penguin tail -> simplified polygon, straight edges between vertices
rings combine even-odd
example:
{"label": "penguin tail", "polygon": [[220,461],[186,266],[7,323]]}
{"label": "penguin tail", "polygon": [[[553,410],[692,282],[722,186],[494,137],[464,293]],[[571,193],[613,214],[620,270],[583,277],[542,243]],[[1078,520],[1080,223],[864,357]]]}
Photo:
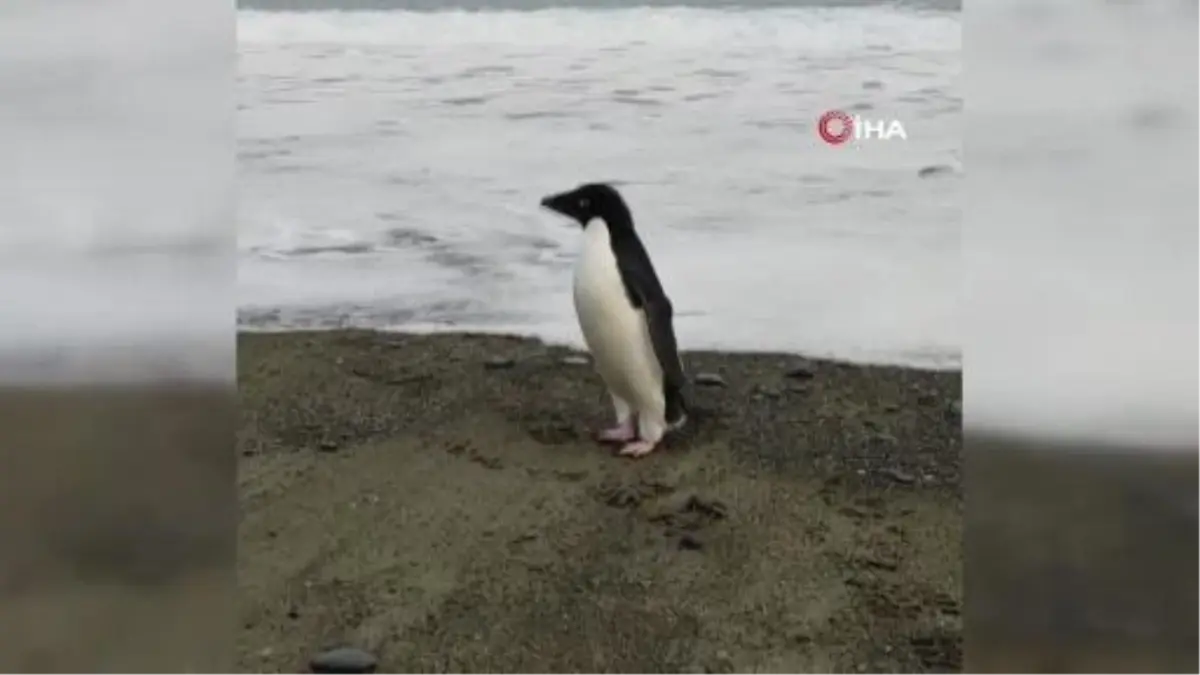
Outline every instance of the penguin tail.
{"label": "penguin tail", "polygon": [[675,429],[682,426],[686,421],[689,411],[689,406],[681,389],[672,387],[668,387],[665,392],[665,420],[670,428]]}

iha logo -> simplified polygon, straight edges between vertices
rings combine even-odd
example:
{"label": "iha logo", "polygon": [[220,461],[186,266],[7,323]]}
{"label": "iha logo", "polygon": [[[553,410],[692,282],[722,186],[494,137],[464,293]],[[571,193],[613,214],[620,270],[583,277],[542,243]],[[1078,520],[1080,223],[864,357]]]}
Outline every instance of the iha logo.
{"label": "iha logo", "polygon": [[840,110],[832,110],[822,114],[817,123],[817,133],[829,145],[841,145],[852,139],[857,140],[866,140],[870,139],[889,140],[896,138],[907,141],[907,134],[901,122],[895,119],[889,121],[881,120],[869,120],[857,115],[852,116]]}

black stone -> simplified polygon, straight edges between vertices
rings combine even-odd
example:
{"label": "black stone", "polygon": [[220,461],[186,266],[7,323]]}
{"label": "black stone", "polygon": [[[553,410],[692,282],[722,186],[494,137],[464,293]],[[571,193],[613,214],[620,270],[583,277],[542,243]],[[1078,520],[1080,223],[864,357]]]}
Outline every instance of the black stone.
{"label": "black stone", "polygon": [[309,665],[311,673],[375,673],[377,666],[377,660],[375,656],[361,649],[350,647],[340,647],[322,653],[312,658]]}
{"label": "black stone", "polygon": [[493,370],[497,370],[510,368],[515,365],[515,360],[510,358],[500,357],[494,357],[487,360],[484,365],[486,369]]}
{"label": "black stone", "polygon": [[812,368],[804,365],[800,365],[792,368],[786,372],[785,376],[790,379],[804,380],[814,377],[815,373]]}
{"label": "black stone", "polygon": [[888,468],[880,471],[881,474],[890,478],[898,483],[905,484],[911,484],[915,482],[916,478],[912,475],[899,469],[892,468]]}

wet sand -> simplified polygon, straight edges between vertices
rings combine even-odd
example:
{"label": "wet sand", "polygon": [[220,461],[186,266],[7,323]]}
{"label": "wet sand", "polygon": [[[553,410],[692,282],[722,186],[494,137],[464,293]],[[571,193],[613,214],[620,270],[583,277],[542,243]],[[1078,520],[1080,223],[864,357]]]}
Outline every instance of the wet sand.
{"label": "wet sand", "polygon": [[967,525],[965,543],[967,573],[966,672],[1144,672],[1197,672],[1197,482],[1198,460],[1196,447],[1178,447],[1173,453],[1132,446],[972,434],[967,437]]}
{"label": "wet sand", "polygon": [[380,671],[742,671],[955,671],[962,668],[962,539],[960,374],[808,361],[795,356],[685,353],[690,373],[718,373],[725,384],[695,387],[690,426],[649,458],[628,461],[590,439],[591,428],[610,422],[608,398],[590,366],[562,360],[574,352],[519,338],[461,335],[421,336],[346,331],[321,333],[244,334],[239,337],[240,632],[237,658],[240,671],[297,672],[321,648],[353,644],[377,655]]}
{"label": "wet sand", "polygon": [[183,381],[139,384],[0,389],[0,672],[230,672],[233,637],[235,536],[234,460],[229,449],[234,420],[233,387]]}

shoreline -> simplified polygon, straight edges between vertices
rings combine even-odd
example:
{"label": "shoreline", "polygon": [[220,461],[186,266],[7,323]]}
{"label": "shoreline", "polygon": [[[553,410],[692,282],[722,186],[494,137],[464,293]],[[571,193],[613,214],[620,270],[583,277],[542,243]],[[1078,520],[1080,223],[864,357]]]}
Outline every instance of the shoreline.
{"label": "shoreline", "polygon": [[[238,337],[260,335],[291,335],[331,333],[365,333],[383,336],[394,335],[467,337],[485,339],[496,338],[539,343],[548,348],[568,350],[572,352],[586,353],[582,338],[556,339],[533,332],[506,329],[464,328],[458,326],[434,324],[406,324],[392,328],[347,325],[302,327],[291,326],[257,325],[239,322],[235,330]],[[694,347],[680,350],[681,354],[694,353],[734,356],[772,356],[793,357],[813,361],[857,367],[880,368],[896,368],[928,372],[958,374],[962,373],[961,352],[956,353],[954,364],[949,366],[926,365],[874,359],[859,359],[829,354],[819,354],[796,349],[755,349],[720,347]]]}

